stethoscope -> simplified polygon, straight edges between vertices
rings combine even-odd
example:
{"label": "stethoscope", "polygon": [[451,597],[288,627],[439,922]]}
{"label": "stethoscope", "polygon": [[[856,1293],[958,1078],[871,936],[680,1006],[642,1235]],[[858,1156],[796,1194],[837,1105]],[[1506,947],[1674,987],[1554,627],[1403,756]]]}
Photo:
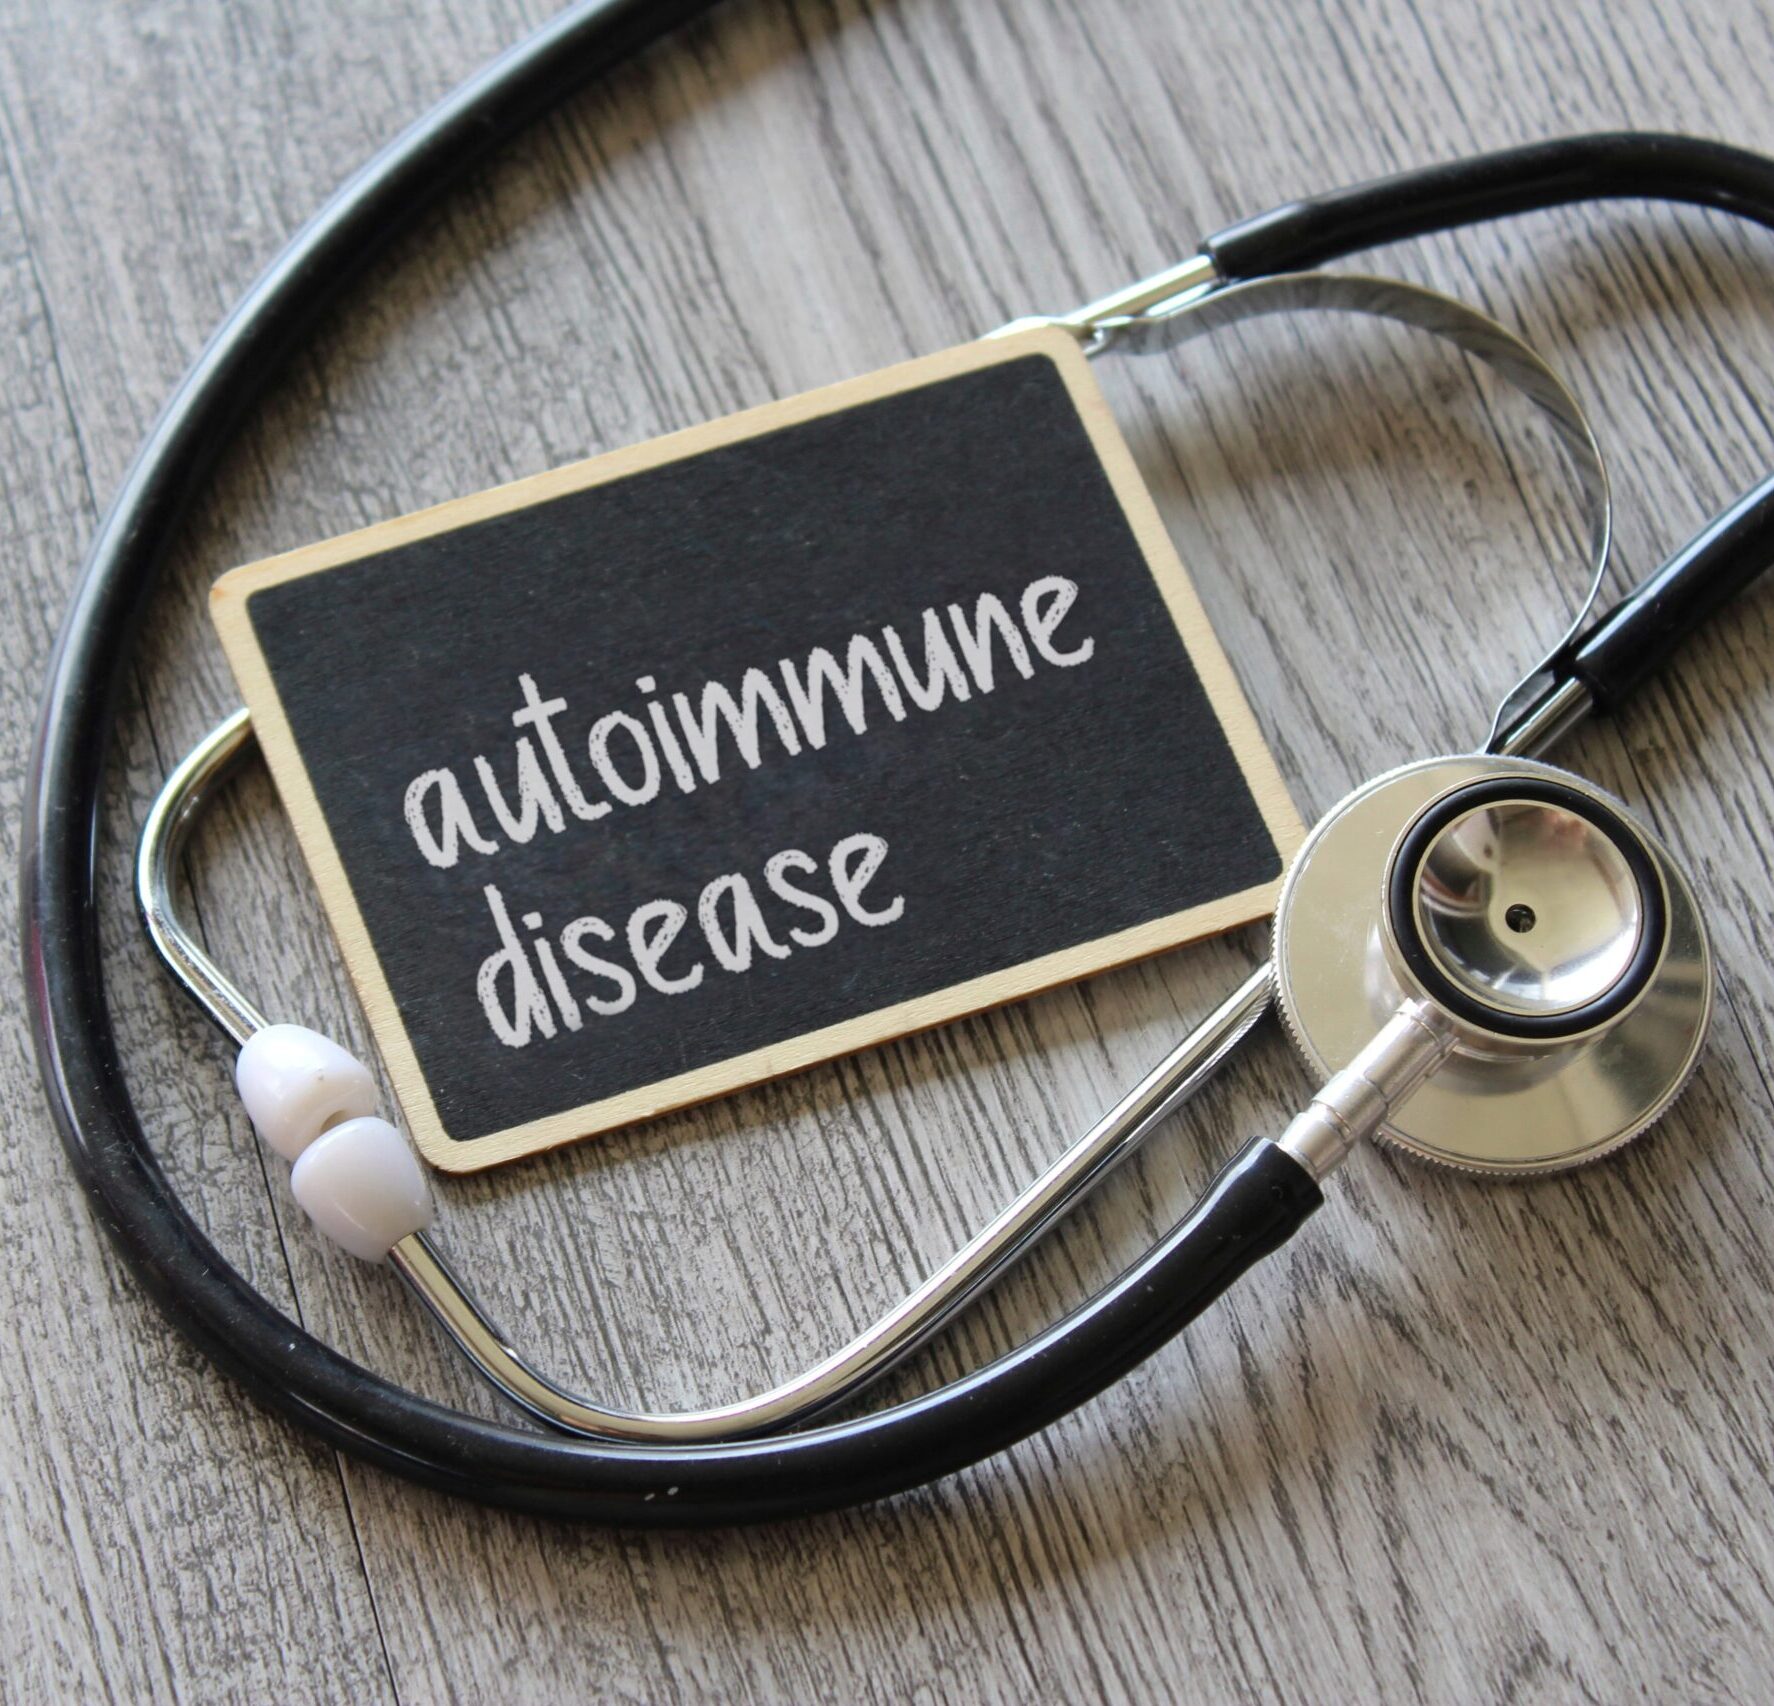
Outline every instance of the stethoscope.
{"label": "stethoscope", "polygon": [[[1774,227],[1774,160],[1684,138],[1622,135],[1569,139],[1418,172],[1291,205],[1224,231],[1186,264],[1055,320],[1091,351],[1163,347],[1236,318],[1310,305],[1388,315],[1452,338],[1530,396],[1556,427],[1589,511],[1589,592],[1568,632],[1502,703],[1481,752],[1408,764],[1355,790],[1314,829],[1285,877],[1266,963],[940,1271],[857,1339],[798,1378],[746,1403],[672,1417],[627,1415],[565,1392],[524,1361],[491,1324],[429,1236],[430,1189],[399,1132],[376,1114],[369,1070],[313,1031],[268,1023],[184,926],[170,879],[184,841],[252,734],[243,712],[216,729],[170,776],[140,837],[136,886],[152,941],[182,984],[240,1047],[235,1076],[261,1136],[292,1160],[291,1187],[319,1228],[359,1256],[389,1260],[480,1372],[554,1431],[499,1426],[390,1385],[309,1337],[226,1265],[171,1192],[130,1101],[107,1017],[93,895],[98,796],[115,686],[129,662],[134,621],[166,538],[192,488],[289,342],[419,204],[585,75],[696,8],[598,4],[572,10],[480,76],[364,168],[293,242],[212,341],[148,438],[95,543],[53,663],[27,799],[22,892],[27,973],[40,1063],[66,1147],[94,1207],[151,1294],[201,1349],[254,1393],[348,1451],[444,1490],[532,1510],[637,1524],[723,1524],[846,1505],[941,1477],[1043,1427],[1146,1357],[1310,1218],[1329,1176],[1365,1135],[1465,1170],[1521,1175],[1580,1165],[1621,1147],[1668,1109],[1694,1067],[1712,1008],[1712,964],[1694,891],[1667,851],[1616,799],[1537,758],[1591,712],[1612,710],[1687,634],[1774,558],[1774,478],[1755,488],[1605,616],[1593,612],[1610,533],[1607,479],[1583,411],[1540,357],[1496,322],[1416,286],[1303,271],[1350,251],[1434,229],[1589,197],[1649,195],[1722,207]],[[1279,1137],[1248,1143],[1177,1226],[1102,1292],[1015,1351],[928,1396],[835,1424],[799,1425],[879,1377],[955,1314],[1222,1064],[1273,1001],[1324,1088]]]}

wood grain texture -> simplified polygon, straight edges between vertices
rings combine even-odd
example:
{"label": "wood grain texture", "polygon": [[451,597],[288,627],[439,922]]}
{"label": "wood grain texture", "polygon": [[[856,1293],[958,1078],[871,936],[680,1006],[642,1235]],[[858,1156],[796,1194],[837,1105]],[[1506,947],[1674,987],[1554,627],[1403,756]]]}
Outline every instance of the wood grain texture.
{"label": "wood grain texture", "polygon": [[[647,1537],[567,1528],[456,1506],[340,1460],[254,1410],[150,1315],[62,1169],[19,1026],[0,1056],[10,1140],[0,1154],[2,1694],[8,1699],[880,1699],[1760,1700],[1774,1653],[1774,1317],[1769,836],[1774,593],[1746,599],[1620,722],[1585,732],[1563,756],[1646,811],[1710,900],[1724,999],[1696,1084],[1657,1134],[1604,1168],[1524,1187],[1472,1184],[1371,1152],[1348,1166],[1308,1234],[1111,1394],[988,1465],[871,1510],[749,1534]],[[128,912],[123,847],[164,767],[234,700],[202,603],[222,567],[955,342],[1029,309],[1066,307],[1186,253],[1202,231],[1301,191],[1471,149],[1598,125],[1684,128],[1774,149],[1774,26],[1760,1],[1504,0],[1493,6],[1131,0],[739,0],[546,123],[410,239],[303,357],[247,432],[180,547],[120,729],[106,915],[125,1052],[165,1164],[230,1261],[342,1351],[431,1394],[495,1413],[386,1276],[316,1247],[231,1103],[225,1052],[155,977]],[[0,848],[11,858],[34,695],[81,545],[155,407],[214,321],[287,232],[368,149],[543,11],[503,0],[271,4],[17,0],[0,20],[0,476],[9,544],[0,637]],[[940,1259],[1263,951],[1252,930],[484,1178],[445,1184],[441,1231],[500,1317],[549,1368],[605,1397],[660,1406],[737,1396],[838,1342]],[[1497,691],[1546,633],[1577,558],[1569,505],[1540,429],[1438,348],[1377,327],[1270,324],[1101,376],[1304,815],[1371,771],[1473,739]],[[1538,217],[1373,258],[1486,306],[1542,344],[1601,418],[1633,572],[1770,465],[1774,246],[1704,215],[1623,207]],[[1183,1207],[1216,1158],[1253,1130],[1276,1130],[1309,1085],[1272,1034],[1003,1288],[894,1382],[908,1392],[976,1363],[1086,1293]],[[367,1040],[263,776],[241,786],[202,847],[196,892],[212,945],[285,1015]]]}

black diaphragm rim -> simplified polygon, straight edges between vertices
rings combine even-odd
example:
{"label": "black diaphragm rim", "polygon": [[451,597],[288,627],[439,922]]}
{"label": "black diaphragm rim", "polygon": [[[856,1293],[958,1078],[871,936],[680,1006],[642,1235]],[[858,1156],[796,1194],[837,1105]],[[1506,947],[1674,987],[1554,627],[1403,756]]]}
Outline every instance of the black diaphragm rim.
{"label": "black diaphragm rim", "polygon": [[[1668,939],[1668,910],[1662,877],[1641,835],[1625,818],[1577,787],[1543,777],[1518,774],[1489,778],[1459,787],[1432,803],[1404,833],[1392,857],[1387,876],[1387,914],[1393,939],[1407,970],[1426,996],[1459,1020],[1493,1034],[1520,1041],[1561,1041],[1584,1034],[1618,1018],[1641,997],[1662,960]],[[1436,838],[1459,818],[1483,806],[1508,802],[1548,804],[1582,818],[1607,837],[1626,863],[1638,891],[1641,913],[1639,940],[1627,968],[1608,992],[1585,1004],[1557,1013],[1525,1014],[1487,1003],[1453,981],[1424,941],[1414,905],[1421,867]]]}

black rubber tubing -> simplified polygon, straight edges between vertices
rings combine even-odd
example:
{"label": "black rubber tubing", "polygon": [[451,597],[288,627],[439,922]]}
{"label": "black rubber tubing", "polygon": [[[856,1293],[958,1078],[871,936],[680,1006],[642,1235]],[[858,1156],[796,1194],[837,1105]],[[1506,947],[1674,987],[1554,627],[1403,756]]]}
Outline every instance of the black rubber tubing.
{"label": "black rubber tubing", "polygon": [[[1619,199],[1648,199],[1707,207],[1774,229],[1774,159],[1720,142],[1665,133],[1607,132],[1556,139],[1417,169],[1281,205],[1222,230],[1200,246],[1229,281],[1309,268],[1367,249],[1452,228],[1577,202]],[[1684,639],[1774,562],[1774,476],[1770,476],[1711,522],[1610,612],[1579,635],[1554,666],[1553,676],[1582,679],[1599,711],[1609,712],[1674,655]]]}
{"label": "black rubber tubing", "polygon": [[869,1416],[771,1440],[685,1449],[599,1444],[487,1423],[396,1387],[341,1357],[286,1318],[231,1269],[179,1203],[156,1161],[128,1093],[109,1021],[94,899],[100,793],[118,689],[131,659],[138,618],[174,530],[200,483],[297,338],[415,213],[563,94],[706,6],[603,0],[571,9],[462,87],[349,180],[254,285],[199,358],[150,432],[92,546],[51,664],[25,800],[20,933],[39,1066],[66,1151],[96,1214],[155,1303],[208,1358],[263,1402],[356,1456],[446,1492],[531,1511],[639,1526],[713,1525],[784,1517],[870,1500],[944,1475],[1029,1434],[1095,1394],[1176,1333],[1252,1263],[1284,1242],[1321,1202],[1317,1186],[1298,1163],[1265,1140],[1255,1140],[1222,1172],[1186,1220],[1112,1285],[1030,1343],[939,1392]]}
{"label": "black rubber tubing", "polygon": [[1672,134],[1644,132],[1605,132],[1556,139],[1421,168],[1285,204],[1227,227],[1201,244],[1223,277],[1233,280],[1316,267],[1328,261],[1400,240],[1570,203],[1614,199],[1645,199],[1710,207],[1774,228],[1774,159],[1719,142]]}
{"label": "black rubber tubing", "polygon": [[[1096,1393],[1166,1341],[1258,1259],[1285,1242],[1322,1200],[1308,1173],[1272,1144],[1256,1139],[1225,1169],[1186,1220],[1108,1288],[1021,1348],[939,1392],[860,1419],[760,1442],[670,1449],[598,1444],[501,1427],[429,1402],[351,1364],[289,1322],[222,1261],[168,1188],[126,1090],[108,1017],[96,924],[94,869],[101,784],[117,692],[131,659],[136,624],[173,529],[231,433],[300,335],[414,214],[563,94],[705,7],[706,1],[597,0],[571,9],[470,81],[350,179],[253,287],[189,372],[144,444],[90,552],[51,665],[25,802],[20,931],[39,1066],[66,1150],[97,1214],[154,1300],[204,1353],[261,1399],[354,1455],[448,1492],[533,1511],[637,1525],[708,1525],[788,1516],[869,1500],[941,1476],[1025,1436]],[[1579,138],[1292,205],[1214,239],[1226,270],[1299,265],[1438,226],[1603,194],[1664,195],[1728,208],[1768,224],[1770,162],[1684,139]],[[1619,177],[1635,145],[1681,167],[1660,180]],[[1709,160],[1720,168],[1718,185],[1701,182]]]}
{"label": "black rubber tubing", "polygon": [[1573,642],[1560,668],[1585,683],[1598,710],[1610,711],[1632,695],[1652,672],[1663,665],[1681,642],[1774,562],[1774,476],[1769,476],[1718,515],[1625,598],[1594,622]]}

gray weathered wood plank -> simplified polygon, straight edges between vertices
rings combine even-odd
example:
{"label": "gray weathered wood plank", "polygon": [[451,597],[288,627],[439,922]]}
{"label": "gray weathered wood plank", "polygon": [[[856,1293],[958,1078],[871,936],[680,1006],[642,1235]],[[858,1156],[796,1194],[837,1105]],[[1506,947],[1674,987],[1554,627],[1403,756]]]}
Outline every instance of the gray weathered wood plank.
{"label": "gray weathered wood plank", "polygon": [[[27,1034],[15,1021],[0,1059],[0,1087],[13,1138],[0,1153],[0,1239],[6,1252],[7,1353],[0,1361],[0,1545],[8,1591],[0,1613],[7,1649],[0,1695],[22,1699],[305,1696],[316,1684],[302,1651],[310,1640],[327,1650],[334,1682],[366,1700],[393,1695],[335,1455],[220,1396],[204,1360],[167,1334],[76,1197],[42,1108]],[[95,522],[94,495],[56,344],[59,329],[34,258],[29,215],[11,178],[0,179],[0,305],[9,355],[7,405],[0,413],[0,500],[7,518],[8,567],[0,703],[8,753],[0,777],[0,852],[16,866],[20,796],[35,693],[74,551]],[[207,1110],[191,1101],[187,1043],[167,1039],[169,1010],[132,929],[111,944],[131,970],[117,1006],[124,1031],[161,1038],[138,1053],[150,1116],[183,1124]],[[263,1223],[264,1179],[196,1144],[180,1169],[210,1211],[247,1225]],[[124,822],[165,762],[137,705],[122,755],[118,819]],[[282,1258],[255,1239],[249,1271],[270,1295],[294,1302]],[[8,967],[7,1012],[17,1015],[16,971]],[[119,849],[109,849],[109,870],[127,869]],[[201,1466],[233,1464],[213,1478]]]}

